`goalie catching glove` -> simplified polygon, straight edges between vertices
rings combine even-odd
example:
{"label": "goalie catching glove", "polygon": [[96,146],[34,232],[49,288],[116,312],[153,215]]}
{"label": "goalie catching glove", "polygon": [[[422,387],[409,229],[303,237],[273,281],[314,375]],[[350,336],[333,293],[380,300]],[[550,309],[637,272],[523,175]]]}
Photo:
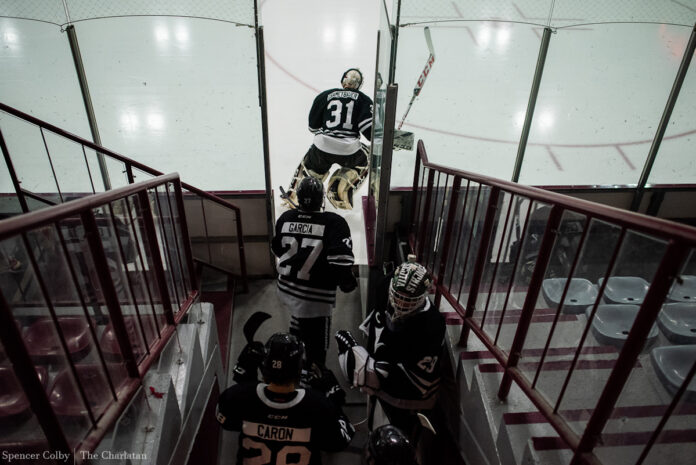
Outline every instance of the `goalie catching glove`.
{"label": "goalie catching glove", "polygon": [[249,382],[258,382],[258,370],[261,366],[265,357],[265,352],[264,345],[260,342],[254,341],[247,344],[240,353],[238,360],[233,370],[233,380],[238,383]]}
{"label": "goalie catching glove", "polygon": [[351,386],[355,388],[364,388],[365,390],[374,392],[379,389],[380,384],[376,374],[375,360],[370,357],[366,349],[358,344],[350,332],[346,330],[339,330],[335,336],[337,342],[339,355],[339,365],[343,374]]}

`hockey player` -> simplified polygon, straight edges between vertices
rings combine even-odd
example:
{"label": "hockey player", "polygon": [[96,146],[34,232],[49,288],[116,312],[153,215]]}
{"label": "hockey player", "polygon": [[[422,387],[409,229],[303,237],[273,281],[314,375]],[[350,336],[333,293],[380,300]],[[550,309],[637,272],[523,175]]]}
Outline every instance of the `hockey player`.
{"label": "hockey player", "polygon": [[426,295],[431,283],[431,279],[426,269],[415,261],[415,256],[409,256],[409,261],[397,267],[390,281],[387,305],[379,305],[368,316],[360,328],[367,336],[367,348],[360,346],[348,331],[343,330],[336,332],[341,370],[351,385],[377,397],[390,422],[408,434],[413,434],[417,421],[416,412],[431,409],[435,404],[441,378],[441,357],[445,333],[445,322],[443,317],[430,302]]}
{"label": "hockey player", "polygon": [[317,178],[323,183],[329,175],[329,171],[334,163],[342,166],[334,172],[328,182],[327,197],[336,208],[353,209],[353,195],[368,176],[368,163],[367,156],[369,149],[360,142],[360,134],[371,140],[373,101],[359,90],[363,82],[362,73],[354,67],[344,73],[341,79],[342,88],[333,88],[320,93],[315,99],[309,113],[309,129],[314,135],[313,143],[294,174],[288,192],[290,200],[295,201],[296,188],[304,177],[311,176]]}
{"label": "hockey player", "polygon": [[297,189],[298,209],[285,211],[276,222],[275,235],[272,241],[272,251],[278,258],[278,293],[281,303],[291,315],[290,332],[298,336],[307,348],[308,368],[315,364],[321,369],[325,366],[326,352],[328,348],[332,310],[335,304],[337,286],[344,292],[350,292],[358,286],[352,270],[354,260],[350,230],[346,221],[336,213],[322,211],[324,192],[322,183],[314,177],[306,177],[300,183]]}
{"label": "hockey player", "polygon": [[321,465],[320,450],[332,452],[341,450],[348,446],[354,434],[355,430],[338,406],[315,390],[296,389],[303,361],[303,347],[296,337],[283,333],[277,333],[270,337],[265,346],[266,355],[261,368],[266,383],[241,383],[228,388],[220,395],[216,416],[224,429],[240,432],[237,465],[256,464],[282,465],[290,463]]}
{"label": "hockey player", "polygon": [[415,452],[414,448],[402,431],[391,424],[381,426],[370,433],[365,452],[365,461],[366,465],[418,465],[415,456]]}

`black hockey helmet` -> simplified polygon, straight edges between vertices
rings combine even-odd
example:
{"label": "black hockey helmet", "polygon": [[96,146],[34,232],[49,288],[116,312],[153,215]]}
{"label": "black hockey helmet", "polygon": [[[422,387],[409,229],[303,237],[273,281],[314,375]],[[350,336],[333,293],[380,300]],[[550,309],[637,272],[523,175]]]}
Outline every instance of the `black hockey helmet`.
{"label": "black hockey helmet", "polygon": [[408,439],[400,429],[392,425],[383,425],[371,432],[368,441],[366,453],[366,461],[368,465],[417,465],[414,448]]}
{"label": "black hockey helmet", "polygon": [[262,367],[262,372],[265,382],[283,385],[299,381],[301,370],[303,365],[304,347],[302,343],[298,340],[296,336],[286,333],[275,333],[268,340],[265,346],[266,355]]}
{"label": "black hockey helmet", "polygon": [[342,76],[341,81],[342,86],[346,89],[359,90],[362,85],[363,81],[363,76],[360,70],[356,68],[350,68],[344,72]]}
{"label": "black hockey helmet", "polygon": [[296,191],[297,199],[300,209],[306,211],[316,211],[320,210],[323,204],[324,190],[323,183],[318,179],[312,176],[307,176],[302,179]]}

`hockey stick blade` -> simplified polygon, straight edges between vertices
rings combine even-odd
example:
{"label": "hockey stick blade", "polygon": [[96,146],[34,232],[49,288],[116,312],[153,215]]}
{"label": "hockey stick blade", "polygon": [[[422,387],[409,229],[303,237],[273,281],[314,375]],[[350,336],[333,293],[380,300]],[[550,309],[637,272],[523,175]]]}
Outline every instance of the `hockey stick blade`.
{"label": "hockey stick blade", "polygon": [[298,205],[293,202],[290,198],[289,194],[286,192],[282,186],[278,186],[281,193],[280,198],[288,202],[293,208],[298,209]]}
{"label": "hockey stick blade", "polygon": [[394,135],[393,148],[396,150],[412,150],[414,142],[414,133],[397,129],[394,131]]}
{"label": "hockey stick blade", "polygon": [[426,39],[426,43],[429,50],[430,55],[435,56],[435,54],[431,36],[429,27],[425,27],[424,30],[425,37]]}
{"label": "hockey stick blade", "polygon": [[421,413],[417,413],[417,416],[421,425],[422,426],[436,435],[437,433],[429,419],[424,415]]}
{"label": "hockey stick blade", "polygon": [[255,312],[248,318],[243,327],[243,333],[248,344],[253,342],[256,333],[263,322],[271,318],[270,314],[263,312]]}

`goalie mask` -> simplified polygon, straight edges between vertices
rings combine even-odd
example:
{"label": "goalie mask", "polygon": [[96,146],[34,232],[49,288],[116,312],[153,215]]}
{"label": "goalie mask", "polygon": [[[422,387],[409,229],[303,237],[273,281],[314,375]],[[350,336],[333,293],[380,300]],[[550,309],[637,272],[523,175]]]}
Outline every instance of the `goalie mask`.
{"label": "goalie mask", "polygon": [[363,76],[359,69],[355,68],[351,68],[345,71],[341,79],[341,83],[344,89],[359,90],[362,85],[363,81]]}
{"label": "goalie mask", "polygon": [[304,347],[302,343],[298,340],[296,336],[286,333],[275,333],[268,340],[265,346],[266,355],[262,367],[262,373],[266,382],[282,385],[286,385],[290,383],[297,383],[300,378],[301,370],[303,365]]}
{"label": "goalie mask", "polygon": [[322,207],[323,203],[324,191],[323,183],[318,179],[312,176],[310,176],[302,179],[296,191],[297,201],[300,209],[306,211],[319,211]]}
{"label": "goalie mask", "polygon": [[410,255],[409,261],[398,266],[391,281],[389,291],[389,302],[393,311],[392,320],[396,320],[410,315],[414,313],[425,305],[426,298],[426,294],[432,282],[432,279],[425,267],[415,262],[415,257]]}
{"label": "goalie mask", "polygon": [[414,448],[402,431],[393,425],[384,425],[374,430],[370,435],[366,449],[366,465],[416,465],[415,454]]}

